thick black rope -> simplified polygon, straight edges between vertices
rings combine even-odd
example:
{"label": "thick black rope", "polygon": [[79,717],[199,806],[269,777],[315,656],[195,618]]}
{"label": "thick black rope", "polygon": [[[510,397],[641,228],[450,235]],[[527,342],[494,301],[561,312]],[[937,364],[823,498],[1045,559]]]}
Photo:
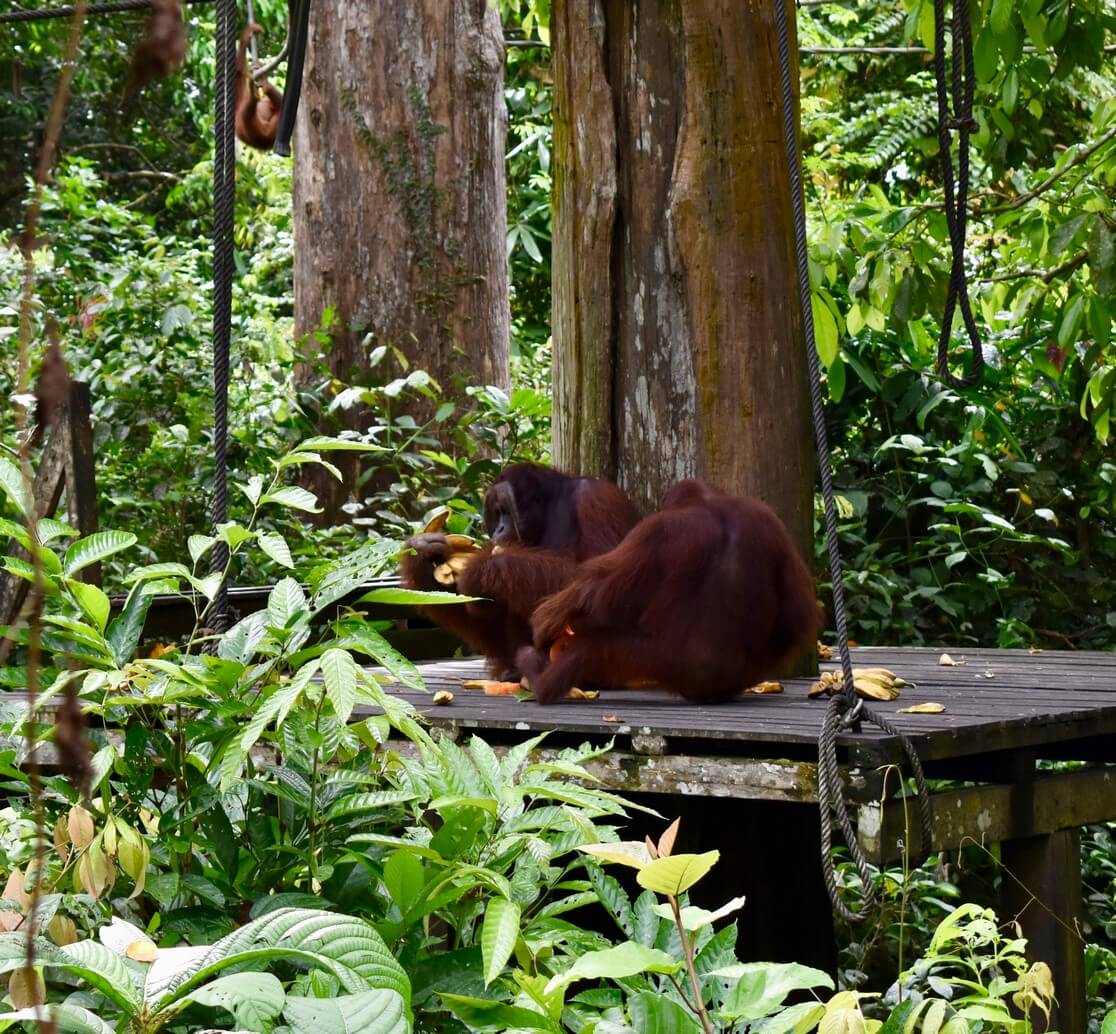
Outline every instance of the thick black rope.
{"label": "thick black rope", "polygon": [[[42,8],[13,10],[0,13],[0,24],[19,22],[25,22],[70,17],[76,9],[75,4]],[[150,9],[152,5],[151,0],[112,0],[108,2],[87,4],[86,15],[93,16]],[[215,0],[180,0],[184,4],[211,3]]]}
{"label": "thick black rope", "polygon": [[[237,0],[217,0],[214,189],[213,272],[214,479],[211,504],[213,529],[227,520],[228,501],[227,476],[228,400],[233,277],[234,273],[235,129],[235,57],[237,37]],[[223,582],[207,611],[206,624],[215,631],[223,631],[227,625],[227,587]],[[225,543],[218,543],[211,552],[211,572],[223,572],[229,559]]]}
{"label": "thick black rope", "polygon": [[[780,0],[775,5],[778,35],[784,131],[792,200],[796,263],[807,358],[812,420],[816,443],[824,507],[824,519],[843,684],[843,690],[829,699],[820,734],[818,791],[821,827],[821,860],[826,887],[835,910],[851,923],[866,919],[875,907],[875,892],[871,874],[846,805],[837,762],[836,739],[843,730],[857,731],[864,720],[899,738],[908,759],[918,790],[924,849],[928,850],[932,842],[927,790],[921,764],[909,740],[887,720],[869,710],[858,697],[853,680],[836,509],[822,394],[819,359],[816,348],[808,270],[805,206],[794,99],[789,29],[785,3]],[[832,822],[835,817],[862,881],[863,904],[861,910],[853,913],[844,902],[837,887],[832,855]]]}
{"label": "thick black rope", "polygon": [[[948,293],[938,341],[937,364],[939,376],[953,388],[964,388],[976,384],[982,377],[985,364],[981,340],[971,308],[965,263],[970,167],[970,134],[978,128],[973,116],[974,85],[973,46],[968,0],[953,0],[951,33],[952,39],[952,115],[950,111],[950,90],[947,84],[945,47],[946,31],[945,0],[934,0],[935,36],[934,56],[938,113],[938,136],[944,195],[944,204],[951,247],[951,266]],[[954,316],[959,305],[972,356],[972,370],[959,378],[949,370],[949,347]],[[958,133],[958,162],[956,178],[951,153],[951,130]]]}
{"label": "thick black rope", "polygon": [[283,98],[273,150],[275,154],[286,157],[290,155],[290,144],[300,99],[306,48],[308,39],[310,0],[289,0],[288,36],[289,46]]}

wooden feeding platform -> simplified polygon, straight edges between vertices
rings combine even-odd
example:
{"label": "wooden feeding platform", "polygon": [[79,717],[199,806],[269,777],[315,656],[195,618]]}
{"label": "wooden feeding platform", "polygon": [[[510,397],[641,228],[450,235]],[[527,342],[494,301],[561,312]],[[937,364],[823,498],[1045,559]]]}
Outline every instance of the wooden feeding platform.
{"label": "wooden feeding platform", "polygon": [[[588,766],[604,786],[629,794],[649,795],[663,816],[683,815],[683,837],[696,849],[720,848],[719,883],[703,905],[743,892],[747,897],[740,943],[746,952],[833,967],[835,958],[830,908],[822,882],[817,811],[817,746],[825,701],[806,697],[810,679],[785,679],[782,694],[745,696],[725,705],[696,706],[651,690],[605,690],[593,701],[568,701],[546,707],[513,697],[491,697],[462,687],[464,680],[485,677],[480,659],[422,664],[427,693],[391,686],[389,692],[415,705],[433,726],[454,737],[476,733],[498,748],[547,731],[544,752],[577,742],[614,743],[613,751]],[[909,683],[895,702],[867,702],[909,736],[931,779],[952,781],[932,790],[933,851],[954,849],[969,843],[1001,845],[1002,881],[1001,919],[1019,917],[1035,958],[1051,963],[1059,998],[1058,1030],[1086,1029],[1080,873],[1079,826],[1116,819],[1116,767],[1104,763],[1116,761],[1116,654],[991,650],[949,651],[957,666],[942,666],[940,649],[859,648],[853,651],[854,666],[891,668]],[[846,798],[854,809],[860,842],[875,864],[896,862],[908,846],[917,858],[925,852],[913,803],[899,796],[904,755],[899,739],[867,724],[837,740]],[[1038,763],[1049,760],[1088,761],[1094,764],[1055,771]],[[939,713],[899,713],[921,702],[942,705]],[[449,706],[435,706],[429,694],[440,689],[455,694]]]}

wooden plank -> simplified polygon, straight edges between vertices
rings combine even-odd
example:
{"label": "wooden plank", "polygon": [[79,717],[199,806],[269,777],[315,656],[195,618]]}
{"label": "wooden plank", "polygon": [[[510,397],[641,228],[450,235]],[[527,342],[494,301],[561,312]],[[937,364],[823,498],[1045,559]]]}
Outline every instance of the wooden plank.
{"label": "wooden plank", "polygon": [[[968,840],[986,844],[1053,833],[1059,830],[1112,820],[1116,813],[1116,766],[1100,766],[1060,772],[1039,773],[1022,785],[1016,782],[960,788],[931,794],[933,838],[932,851],[956,849]],[[929,853],[923,843],[913,801],[908,801],[906,814],[903,801],[891,799],[885,802],[873,801],[859,805],[857,822],[860,844],[878,865],[900,860],[906,843],[915,858]]]}

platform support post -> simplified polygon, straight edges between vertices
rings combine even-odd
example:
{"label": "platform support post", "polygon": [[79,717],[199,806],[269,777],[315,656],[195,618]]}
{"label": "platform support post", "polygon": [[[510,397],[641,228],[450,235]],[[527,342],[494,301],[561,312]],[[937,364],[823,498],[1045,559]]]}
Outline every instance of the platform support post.
{"label": "platform support post", "polygon": [[[1057,1003],[1050,1021],[1050,1029],[1067,1032],[1087,1030],[1088,1023],[1085,978],[1079,829],[1074,828],[1043,835],[1007,841],[1001,844],[1001,857],[1004,870],[1001,888],[1001,920],[1017,919],[1028,942],[1028,956],[1031,961],[1045,961],[1053,971]],[[1041,1016],[1034,1014],[1031,1018],[1037,1029],[1044,1029]]]}

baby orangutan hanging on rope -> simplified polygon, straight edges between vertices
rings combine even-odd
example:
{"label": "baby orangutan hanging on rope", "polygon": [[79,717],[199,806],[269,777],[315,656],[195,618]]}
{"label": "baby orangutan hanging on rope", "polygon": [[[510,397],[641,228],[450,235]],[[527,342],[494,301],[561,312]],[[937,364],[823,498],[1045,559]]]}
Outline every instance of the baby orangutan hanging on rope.
{"label": "baby orangutan hanging on rope", "polygon": [[518,666],[538,703],[549,704],[568,696],[572,688],[650,685],[673,691],[692,703],[721,703],[781,672],[781,667],[801,651],[813,649],[822,620],[811,575],[778,517],[758,500],[729,497],[699,481],[683,481],[669,491],[662,511],[643,520],[616,549],[586,562],[566,587],[542,602],[532,614],[533,646],[519,651]]}

